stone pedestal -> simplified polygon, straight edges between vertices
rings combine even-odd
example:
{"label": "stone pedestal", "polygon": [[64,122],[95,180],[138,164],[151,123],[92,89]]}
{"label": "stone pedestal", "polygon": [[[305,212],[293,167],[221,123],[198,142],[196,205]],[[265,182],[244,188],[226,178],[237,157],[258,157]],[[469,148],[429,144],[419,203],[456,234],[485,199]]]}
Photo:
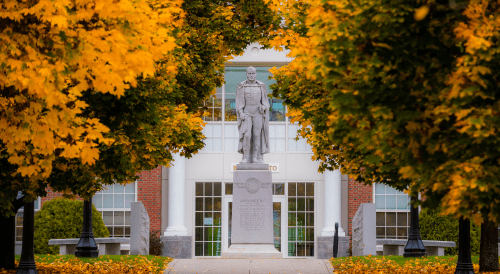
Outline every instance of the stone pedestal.
{"label": "stone pedestal", "polygon": [[376,255],[376,213],[375,204],[371,203],[362,203],[359,207],[353,219],[352,224],[353,237],[352,240],[352,256],[359,256]]}
{"label": "stone pedestal", "polygon": [[161,236],[160,238],[164,245],[162,251],[162,256],[170,257],[176,259],[192,259],[192,244],[193,236]]}
{"label": "stone pedestal", "polygon": [[267,164],[250,164],[238,164],[236,169],[233,174],[233,195],[232,218],[231,245],[227,251],[221,254],[223,258],[283,258],[282,253],[276,250],[273,243],[273,214],[272,191],[272,174]]}
{"label": "stone pedestal", "polygon": [[[131,225],[130,248],[130,255],[149,255],[150,225],[150,221],[149,216],[142,202],[131,202]],[[118,253],[119,255],[119,248]]]}

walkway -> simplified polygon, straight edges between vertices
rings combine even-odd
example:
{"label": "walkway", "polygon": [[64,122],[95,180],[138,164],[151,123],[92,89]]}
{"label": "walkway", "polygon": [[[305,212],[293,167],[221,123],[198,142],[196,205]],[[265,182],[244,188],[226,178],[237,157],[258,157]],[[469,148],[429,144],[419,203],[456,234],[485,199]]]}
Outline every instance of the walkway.
{"label": "walkway", "polygon": [[294,273],[301,273],[306,274],[313,273],[332,274],[333,270],[328,260],[314,259],[203,259],[174,259],[163,273],[168,274],[193,273],[240,274],[268,274],[283,273],[287,274]]}

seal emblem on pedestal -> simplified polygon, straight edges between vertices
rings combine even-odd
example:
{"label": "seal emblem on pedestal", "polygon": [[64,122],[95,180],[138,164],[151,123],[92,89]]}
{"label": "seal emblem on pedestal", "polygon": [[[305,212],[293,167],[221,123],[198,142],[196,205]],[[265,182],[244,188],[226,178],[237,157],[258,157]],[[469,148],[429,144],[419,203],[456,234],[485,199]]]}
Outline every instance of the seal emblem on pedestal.
{"label": "seal emblem on pedestal", "polygon": [[257,192],[261,186],[261,184],[258,180],[254,178],[249,178],[245,183],[245,187],[247,190],[249,192],[253,194]]}

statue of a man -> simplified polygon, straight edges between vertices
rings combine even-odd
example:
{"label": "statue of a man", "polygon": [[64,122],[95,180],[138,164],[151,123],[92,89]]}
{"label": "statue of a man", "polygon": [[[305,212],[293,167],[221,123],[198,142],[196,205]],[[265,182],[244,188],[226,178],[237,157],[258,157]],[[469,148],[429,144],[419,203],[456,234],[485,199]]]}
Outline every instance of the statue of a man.
{"label": "statue of a man", "polygon": [[243,154],[243,159],[241,163],[263,163],[263,154],[269,153],[269,104],[266,87],[264,83],[256,80],[256,69],[248,66],[246,75],[248,79],[238,84],[236,92],[236,103],[237,121],[239,133],[239,139],[238,152]]}

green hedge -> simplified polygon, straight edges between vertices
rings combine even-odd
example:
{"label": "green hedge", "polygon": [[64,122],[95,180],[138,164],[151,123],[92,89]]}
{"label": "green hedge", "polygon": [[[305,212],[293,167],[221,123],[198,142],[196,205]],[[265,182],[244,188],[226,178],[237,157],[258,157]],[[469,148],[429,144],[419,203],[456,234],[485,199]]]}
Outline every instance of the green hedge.
{"label": "green hedge", "polygon": [[[56,198],[44,203],[40,211],[35,216],[34,247],[35,254],[59,254],[59,246],[48,246],[49,239],[79,238],[82,230],[83,222],[83,201],[58,198]],[[99,212],[92,205],[92,225],[95,238],[109,237],[109,232],[105,225]]]}
{"label": "green hedge", "polygon": [[[457,243],[457,247],[453,248],[445,248],[445,255],[458,255],[458,219],[455,219],[450,216],[439,216],[440,209],[430,210],[425,208],[419,215],[420,232],[423,240],[450,241]],[[475,225],[471,220],[471,252],[473,257],[479,255],[480,245],[480,226]]]}

